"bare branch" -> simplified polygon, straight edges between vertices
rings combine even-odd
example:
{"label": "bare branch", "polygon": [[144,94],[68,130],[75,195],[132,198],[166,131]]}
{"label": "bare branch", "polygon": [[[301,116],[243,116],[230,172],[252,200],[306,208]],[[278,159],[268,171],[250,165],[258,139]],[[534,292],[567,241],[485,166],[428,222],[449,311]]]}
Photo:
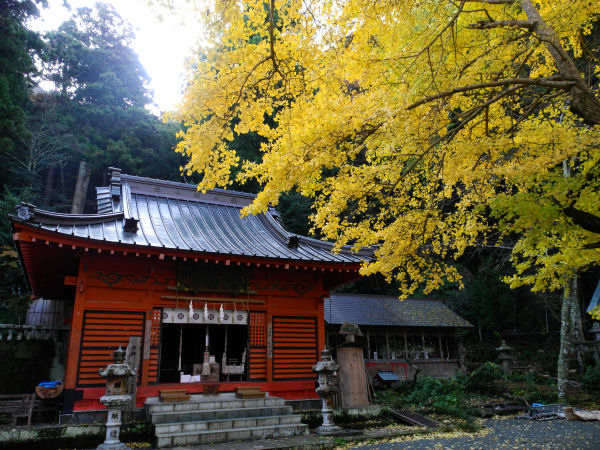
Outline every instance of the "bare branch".
{"label": "bare branch", "polygon": [[407,110],[413,109],[428,102],[442,98],[447,98],[457,93],[493,87],[516,85],[529,85],[562,89],[568,89],[575,83],[572,81],[557,80],[549,78],[539,78],[535,79],[523,78],[508,78],[508,79],[479,83],[455,88],[450,90],[444,91],[434,95],[428,96],[408,106]]}

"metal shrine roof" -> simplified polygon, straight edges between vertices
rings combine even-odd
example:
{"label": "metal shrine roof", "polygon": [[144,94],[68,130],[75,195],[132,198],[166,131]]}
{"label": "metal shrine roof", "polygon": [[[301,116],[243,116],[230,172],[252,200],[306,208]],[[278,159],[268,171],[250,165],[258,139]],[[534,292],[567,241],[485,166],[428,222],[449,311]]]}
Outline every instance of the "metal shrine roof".
{"label": "metal shrine roof", "polygon": [[438,300],[406,299],[402,301],[397,297],[389,296],[362,294],[331,294],[325,301],[324,309],[326,322],[330,324],[342,324],[347,322],[359,325],[411,327],[473,327],[470,323],[459,316]]}
{"label": "metal shrine roof", "polygon": [[241,217],[241,209],[251,203],[255,196],[251,194],[217,189],[201,193],[192,185],[122,174],[119,169],[110,168],[110,184],[106,187],[97,188],[97,214],[63,214],[42,210],[28,204],[22,204],[13,220],[18,223],[25,223],[61,235],[105,242],[169,250],[180,250],[212,254],[293,260],[355,264],[372,257],[372,252],[366,248],[356,253],[345,247],[338,253],[333,253],[331,243],[288,233],[282,225],[274,208],[263,214]]}

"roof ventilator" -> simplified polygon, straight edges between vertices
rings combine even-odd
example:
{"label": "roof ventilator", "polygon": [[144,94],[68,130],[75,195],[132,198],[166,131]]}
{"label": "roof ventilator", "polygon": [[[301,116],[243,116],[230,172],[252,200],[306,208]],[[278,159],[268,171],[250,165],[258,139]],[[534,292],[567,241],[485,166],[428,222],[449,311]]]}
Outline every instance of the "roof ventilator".
{"label": "roof ventilator", "polygon": [[135,233],[138,231],[138,220],[134,218],[130,217],[125,219],[123,226],[123,230],[126,232]]}
{"label": "roof ventilator", "polygon": [[109,167],[110,183],[110,191],[113,198],[120,198],[121,194],[121,169],[112,167]]}
{"label": "roof ventilator", "polygon": [[297,249],[299,244],[299,239],[297,235],[291,235],[290,237],[289,235],[287,246],[291,249]]}

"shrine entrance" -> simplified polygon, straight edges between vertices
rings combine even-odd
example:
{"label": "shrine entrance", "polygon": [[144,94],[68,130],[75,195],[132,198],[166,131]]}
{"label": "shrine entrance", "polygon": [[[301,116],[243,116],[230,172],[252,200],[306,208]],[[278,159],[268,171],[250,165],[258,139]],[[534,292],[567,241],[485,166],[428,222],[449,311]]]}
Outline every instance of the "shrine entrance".
{"label": "shrine entrance", "polygon": [[[228,381],[233,375],[235,380],[245,380],[247,368],[248,325],[213,324],[193,324],[163,323],[161,333],[160,360],[159,383],[208,382]],[[206,343],[208,340],[208,362],[205,358]],[[209,364],[208,368],[205,363]]]}

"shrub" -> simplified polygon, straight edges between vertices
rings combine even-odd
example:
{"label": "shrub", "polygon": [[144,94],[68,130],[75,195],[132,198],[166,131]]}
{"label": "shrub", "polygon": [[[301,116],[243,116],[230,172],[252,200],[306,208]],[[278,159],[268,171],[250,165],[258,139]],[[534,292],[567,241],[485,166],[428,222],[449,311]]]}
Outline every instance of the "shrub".
{"label": "shrub", "polygon": [[464,386],[467,391],[482,394],[496,394],[502,390],[499,382],[503,377],[503,373],[498,365],[490,361],[488,361],[477,367],[472,373],[465,377],[460,381],[464,382]]}
{"label": "shrub", "polygon": [[600,394],[600,365],[586,367],[585,372],[581,380],[582,387],[586,393],[593,394]]}
{"label": "shrub", "polygon": [[454,379],[423,378],[417,382],[416,386],[412,393],[406,397],[405,401],[419,406],[430,407],[434,409],[440,409],[458,406],[462,402],[464,395],[463,387]]}

